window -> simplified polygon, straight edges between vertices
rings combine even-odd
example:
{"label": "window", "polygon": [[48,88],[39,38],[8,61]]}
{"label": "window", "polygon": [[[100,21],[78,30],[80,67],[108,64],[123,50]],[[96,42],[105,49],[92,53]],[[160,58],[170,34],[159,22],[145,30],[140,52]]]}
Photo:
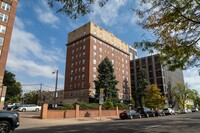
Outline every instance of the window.
{"label": "window", "polygon": [[100,59],[102,59],[102,55],[101,54],[99,55]]}
{"label": "window", "polygon": [[100,52],[102,52],[102,48],[99,48]]}
{"label": "window", "polygon": [[81,68],[79,68],[79,73],[81,70]]}
{"label": "window", "polygon": [[93,75],[93,79],[96,80],[96,75]]}
{"label": "window", "polygon": [[84,80],[84,75],[82,75],[82,80]]}
{"label": "window", "polygon": [[85,67],[82,67],[82,72],[86,71],[85,70]]}
{"label": "window", "polygon": [[96,67],[93,67],[93,71],[96,72]]}
{"label": "window", "polygon": [[85,49],[85,45],[83,45],[83,51]]}
{"label": "window", "polygon": [[77,76],[75,76],[75,82],[77,80]]}
{"label": "window", "polygon": [[78,77],[78,80],[80,80],[80,74]]}
{"label": "window", "polygon": [[96,60],[94,58],[93,60],[93,64],[96,64]]}
{"label": "window", "polygon": [[78,83],[78,88],[80,88],[80,83]]}
{"label": "window", "polygon": [[82,88],[84,88],[84,82],[82,82]]}
{"label": "window", "polygon": [[83,56],[85,56],[85,52],[83,52]]}
{"label": "window", "polygon": [[122,64],[122,68],[124,68],[124,64]]}
{"label": "window", "polygon": [[112,57],[114,57],[114,54],[112,52]]}
{"label": "window", "polygon": [[2,25],[0,25],[0,33],[6,34],[5,33],[6,31],[6,27]]}
{"label": "window", "polygon": [[70,82],[72,82],[73,78],[72,76],[70,79]]}
{"label": "window", "polygon": [[96,57],[96,52],[93,52],[94,57]]}
{"label": "window", "polygon": [[93,45],[94,50],[96,50],[96,45]]}
{"label": "window", "polygon": [[72,89],[72,84],[70,84],[70,89]]}
{"label": "window", "polygon": [[79,60],[79,66],[81,64],[81,60]]}
{"label": "window", "polygon": [[79,57],[81,57],[81,53],[80,52]]}
{"label": "window", "polygon": [[85,64],[85,59],[83,59],[82,62],[82,64]]}
{"label": "window", "polygon": [[74,88],[76,88],[76,82],[74,85]]}
{"label": "window", "polygon": [[114,60],[112,60],[112,64],[114,64]]}
{"label": "window", "polygon": [[0,13],[0,20],[6,22],[8,21],[8,16],[4,14]]}
{"label": "window", "polygon": [[74,56],[72,56],[72,62],[74,60]]}
{"label": "window", "polygon": [[96,44],[96,38],[94,38],[94,44]]}
{"label": "window", "polygon": [[71,66],[72,68],[74,64],[72,62]]}
{"label": "window", "polygon": [[77,71],[77,69],[75,69],[75,74]]}
{"label": "window", "polygon": [[71,70],[71,76],[73,74],[73,70]]}
{"label": "window", "polygon": [[2,3],[1,7],[3,10],[10,11],[10,5],[7,4],[3,2]]}

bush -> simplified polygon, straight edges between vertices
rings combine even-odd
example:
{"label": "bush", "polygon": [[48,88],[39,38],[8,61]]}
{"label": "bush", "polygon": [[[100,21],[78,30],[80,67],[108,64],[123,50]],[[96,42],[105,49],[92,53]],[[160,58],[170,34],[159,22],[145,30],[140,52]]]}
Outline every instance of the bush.
{"label": "bush", "polygon": [[102,108],[102,109],[107,110],[115,109],[114,108],[114,106],[112,101],[108,100],[107,101],[103,103]]}
{"label": "bush", "polygon": [[115,106],[118,106],[118,109],[121,110],[125,110],[129,109],[129,105],[121,103],[120,103]]}
{"label": "bush", "polygon": [[81,110],[88,110],[89,109],[94,110],[98,110],[98,104],[96,103],[89,103],[91,104],[87,103],[79,103],[80,109]]}

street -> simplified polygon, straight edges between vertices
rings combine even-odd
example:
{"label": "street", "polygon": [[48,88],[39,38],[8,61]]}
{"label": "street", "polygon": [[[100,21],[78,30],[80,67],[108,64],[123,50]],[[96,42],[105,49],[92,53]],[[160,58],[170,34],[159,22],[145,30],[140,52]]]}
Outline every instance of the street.
{"label": "street", "polygon": [[14,131],[16,133],[37,133],[35,132],[42,133],[80,133],[78,132],[85,133],[199,133],[200,131],[200,112],[198,113],[193,113],[177,115],[158,117],[152,118],[147,118],[128,120],[123,120],[117,119],[106,121],[92,120],[94,121],[81,121],[76,119],[72,120],[72,119],[67,120],[69,119],[42,120],[34,118],[21,118],[21,124],[19,128]]}

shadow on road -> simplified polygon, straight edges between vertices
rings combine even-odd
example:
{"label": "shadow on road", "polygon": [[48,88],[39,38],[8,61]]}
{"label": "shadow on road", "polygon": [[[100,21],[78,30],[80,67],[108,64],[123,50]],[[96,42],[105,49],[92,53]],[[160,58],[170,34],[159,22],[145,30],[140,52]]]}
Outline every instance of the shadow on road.
{"label": "shadow on road", "polygon": [[171,117],[150,118],[139,119],[127,120],[122,120],[116,119],[112,121],[102,122],[83,124],[70,125],[58,126],[45,127],[39,128],[22,129],[18,129],[14,132],[16,133],[189,133],[187,132],[194,133],[199,133],[200,129],[200,115],[196,116],[180,115],[181,116]]}

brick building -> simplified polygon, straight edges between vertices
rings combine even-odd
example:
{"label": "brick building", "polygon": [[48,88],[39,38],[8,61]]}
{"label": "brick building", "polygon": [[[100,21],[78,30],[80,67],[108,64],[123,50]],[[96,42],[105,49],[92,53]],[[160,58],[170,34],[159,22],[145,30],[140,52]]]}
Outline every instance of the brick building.
{"label": "brick building", "polygon": [[[105,30],[93,23],[90,22],[86,24],[73,31],[68,34],[67,53],[66,64],[65,81],[64,92],[64,96],[65,102],[78,102],[76,101],[85,102],[89,102],[89,99],[94,97],[95,91],[95,86],[93,81],[97,78],[98,74],[97,69],[100,62],[106,57],[108,57],[114,66],[114,70],[116,78],[119,82],[117,86],[119,90],[119,99],[124,100],[129,100],[130,98],[130,46],[125,43],[111,33]],[[135,54],[134,49],[133,50],[131,55]]]}
{"label": "brick building", "polygon": [[6,87],[4,87],[2,83],[3,83],[4,74],[5,70],[8,53],[12,32],[15,16],[18,3],[18,0],[0,0],[0,94],[1,98],[0,109],[2,108],[4,102],[6,91]]}
{"label": "brick building", "polygon": [[150,84],[157,84],[157,85],[161,90],[161,91],[164,96],[168,96],[167,95],[168,82],[170,82],[172,86],[175,86],[177,82],[185,83],[184,82],[183,74],[182,70],[177,69],[176,71],[169,71],[167,67],[162,65],[159,60],[159,54],[154,54],[156,55],[152,55],[140,58],[135,59],[130,62],[131,77],[131,81],[132,95],[134,94],[137,87],[137,76],[139,73],[140,69],[144,69],[146,71],[148,80]]}

